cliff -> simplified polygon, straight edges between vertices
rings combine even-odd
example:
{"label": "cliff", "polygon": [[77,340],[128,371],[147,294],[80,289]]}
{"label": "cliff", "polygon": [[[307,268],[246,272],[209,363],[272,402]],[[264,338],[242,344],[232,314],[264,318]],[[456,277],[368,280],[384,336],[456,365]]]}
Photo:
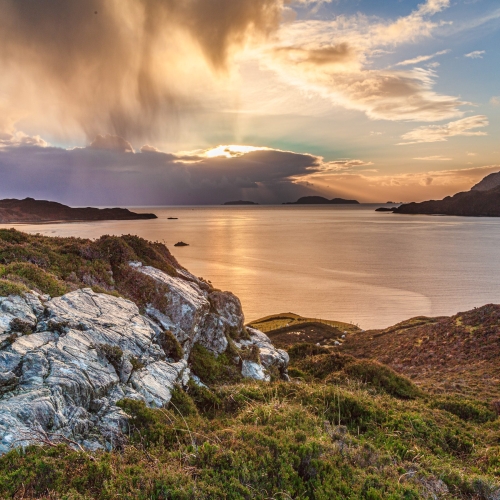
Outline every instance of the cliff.
{"label": "cliff", "polygon": [[13,223],[35,223],[57,221],[87,221],[153,219],[158,217],[153,214],[138,214],[122,208],[112,208],[100,209],[88,207],[86,208],[72,208],[59,203],[43,200],[36,200],[32,198],[27,198],[22,200],[12,199],[8,199],[0,200],[0,224]]}

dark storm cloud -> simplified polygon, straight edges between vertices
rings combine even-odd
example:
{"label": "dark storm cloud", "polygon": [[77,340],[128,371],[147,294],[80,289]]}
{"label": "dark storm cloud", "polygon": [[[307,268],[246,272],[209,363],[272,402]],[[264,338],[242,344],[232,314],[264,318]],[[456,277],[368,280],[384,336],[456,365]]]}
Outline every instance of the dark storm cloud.
{"label": "dark storm cloud", "polygon": [[18,142],[5,145],[0,150],[0,197],[22,197],[48,198],[74,205],[142,205],[187,204],[218,204],[235,199],[247,198],[262,203],[279,203],[315,192],[311,188],[293,182],[324,168],[320,158],[310,155],[273,150],[259,150],[229,158],[222,157],[208,158],[202,155],[179,156],[156,151],[150,146],[137,153],[130,152],[119,138],[108,137],[104,145],[117,144],[115,148],[97,148],[92,146],[70,150],[22,143]]}

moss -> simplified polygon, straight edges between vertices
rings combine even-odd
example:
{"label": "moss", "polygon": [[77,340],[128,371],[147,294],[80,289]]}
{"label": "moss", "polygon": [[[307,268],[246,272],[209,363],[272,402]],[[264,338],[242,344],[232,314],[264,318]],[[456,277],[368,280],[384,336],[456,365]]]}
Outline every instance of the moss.
{"label": "moss", "polygon": [[177,339],[171,331],[165,330],[159,334],[158,338],[158,342],[167,357],[172,359],[176,362],[180,361],[183,357],[184,354],[181,346]]}

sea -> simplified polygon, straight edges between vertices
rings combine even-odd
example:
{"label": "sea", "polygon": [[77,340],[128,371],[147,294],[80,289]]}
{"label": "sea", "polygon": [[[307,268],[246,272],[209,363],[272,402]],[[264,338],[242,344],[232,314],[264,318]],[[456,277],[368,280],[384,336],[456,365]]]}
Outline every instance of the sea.
{"label": "sea", "polygon": [[[216,288],[233,292],[241,299],[247,322],[276,313],[292,312],[305,316],[353,323],[364,329],[384,328],[411,317],[450,315],[489,303],[500,303],[500,219],[403,215],[375,212],[381,205],[310,206],[129,207],[136,212],[152,212],[158,215],[156,220],[6,225],[27,232],[53,236],[74,236],[94,239],[106,234],[134,234],[150,240],[164,242],[181,264],[194,274],[211,281]],[[173,247],[179,240],[188,243],[187,247]]]}

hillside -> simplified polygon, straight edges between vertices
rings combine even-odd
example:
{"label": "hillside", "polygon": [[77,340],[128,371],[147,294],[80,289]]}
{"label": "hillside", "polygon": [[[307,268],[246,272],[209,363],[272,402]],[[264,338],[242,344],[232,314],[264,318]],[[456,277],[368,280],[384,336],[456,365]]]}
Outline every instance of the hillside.
{"label": "hillside", "polygon": [[115,208],[98,209],[89,207],[85,208],[72,208],[59,203],[43,200],[36,200],[31,198],[27,198],[22,200],[12,199],[8,199],[0,200],[0,224],[15,223],[35,223],[57,221],[92,221],[115,220],[134,220],[155,219],[158,217],[153,214],[140,214],[132,212],[127,209]]}
{"label": "hillside", "polygon": [[454,392],[482,397],[487,400],[500,397],[500,367],[498,363],[500,356],[500,305],[487,305],[486,306],[445,318],[415,318],[381,331],[368,331],[349,336],[340,349],[340,352],[363,358],[375,359],[406,375],[423,387],[434,392]]}
{"label": "hillside", "polygon": [[395,214],[414,214],[437,215],[471,216],[480,217],[500,217],[500,186],[498,186],[486,191],[482,190],[473,190],[466,192],[458,193],[453,196],[444,198],[443,200],[434,200],[417,203],[404,204],[392,210]]}
{"label": "hillside", "polygon": [[[448,318],[417,318],[383,331],[363,332],[353,325],[298,316],[290,313],[264,318],[245,327],[240,301],[229,292],[221,292],[183,268],[164,245],[133,236],[105,237],[95,240],[28,235],[14,230],[0,230],[0,498],[90,500],[131,499],[217,499],[402,500],[435,499],[492,500],[500,496],[500,405],[494,404],[500,306],[488,306]],[[303,341],[314,326],[323,330],[323,345]],[[266,335],[251,327],[260,325],[287,347],[288,353],[275,348]],[[469,386],[453,384],[470,373]],[[444,378],[447,385],[432,387]],[[334,337],[342,346],[329,344]]]}

